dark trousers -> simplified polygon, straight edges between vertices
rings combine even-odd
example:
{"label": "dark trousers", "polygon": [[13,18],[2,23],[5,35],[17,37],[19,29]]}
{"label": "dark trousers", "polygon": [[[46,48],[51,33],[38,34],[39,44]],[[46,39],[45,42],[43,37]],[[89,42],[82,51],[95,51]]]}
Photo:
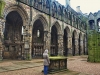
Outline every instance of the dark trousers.
{"label": "dark trousers", "polygon": [[44,75],[47,75],[48,73],[48,66],[45,66],[44,64]]}

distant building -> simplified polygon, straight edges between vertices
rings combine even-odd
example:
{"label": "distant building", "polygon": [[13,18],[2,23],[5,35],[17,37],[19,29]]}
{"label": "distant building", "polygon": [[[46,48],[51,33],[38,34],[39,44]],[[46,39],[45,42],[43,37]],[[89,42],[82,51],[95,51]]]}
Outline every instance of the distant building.
{"label": "distant building", "polygon": [[88,52],[89,56],[88,54],[89,58],[88,56],[88,61],[93,62],[100,62],[100,11],[93,13],[90,12],[88,16],[88,25],[87,30],[88,28],[87,32],[88,30],[87,34],[88,32],[88,50],[89,54]]}

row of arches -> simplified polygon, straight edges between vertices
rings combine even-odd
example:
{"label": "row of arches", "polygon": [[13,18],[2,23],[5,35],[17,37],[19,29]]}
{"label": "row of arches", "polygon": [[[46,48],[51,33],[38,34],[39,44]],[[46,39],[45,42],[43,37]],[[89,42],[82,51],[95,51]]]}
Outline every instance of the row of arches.
{"label": "row of arches", "polygon": [[[50,54],[51,56],[55,56],[61,53],[62,50],[62,52],[66,57],[69,53],[69,52],[73,55],[79,54],[78,55],[82,54],[82,50],[85,54],[85,48],[83,50],[83,47],[85,47],[85,43],[84,44],[82,43],[86,41],[85,40],[85,34],[83,39],[83,35],[80,31],[80,34],[78,38],[78,34],[76,30],[74,30],[71,34],[71,31],[69,27],[67,27],[63,30],[64,29],[61,29],[60,25],[57,21],[51,25],[51,30],[48,26],[48,23],[44,17],[42,15],[36,16],[35,20],[33,20],[32,26],[31,28],[27,28],[26,24],[24,23],[28,22],[22,19],[24,19],[17,10],[13,10],[15,11],[11,11],[7,14],[6,19],[4,31],[4,43],[5,47],[3,53],[4,58],[12,58],[12,55],[14,59],[21,57],[21,58],[25,58],[27,55],[27,53],[32,52],[30,53],[31,57],[42,57],[42,55],[44,51],[45,48],[49,48]],[[30,37],[28,35],[24,35],[20,34],[22,33],[22,26],[26,26],[25,28],[25,32],[26,32],[30,33]],[[30,41],[31,40],[32,40],[30,45],[29,48],[30,48],[29,50],[25,50],[25,45],[24,45],[25,43]],[[29,38],[27,38],[28,36]],[[32,51],[29,51],[30,50]]]}

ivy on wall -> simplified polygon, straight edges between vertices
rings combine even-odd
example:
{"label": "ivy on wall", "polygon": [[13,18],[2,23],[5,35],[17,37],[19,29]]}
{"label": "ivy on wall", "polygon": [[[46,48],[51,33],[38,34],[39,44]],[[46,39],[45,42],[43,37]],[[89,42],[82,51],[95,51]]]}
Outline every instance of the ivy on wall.
{"label": "ivy on wall", "polygon": [[100,62],[100,33],[94,30],[93,31],[89,31],[88,36],[88,61],[91,62]]}
{"label": "ivy on wall", "polygon": [[0,0],[0,17],[3,18],[3,13],[5,5],[5,4],[4,0]]}

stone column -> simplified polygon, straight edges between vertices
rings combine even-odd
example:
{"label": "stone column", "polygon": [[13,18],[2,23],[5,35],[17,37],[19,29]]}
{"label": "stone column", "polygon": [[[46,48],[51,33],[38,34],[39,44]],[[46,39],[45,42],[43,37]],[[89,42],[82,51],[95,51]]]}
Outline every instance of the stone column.
{"label": "stone column", "polygon": [[48,50],[49,50],[49,54],[50,54],[50,50],[51,42],[51,34],[52,33],[48,32],[47,44]]}
{"label": "stone column", "polygon": [[23,38],[23,42],[22,53],[22,59],[25,59],[25,47],[24,49],[25,43],[25,34],[26,36],[25,30],[26,26],[23,26],[22,30],[23,28],[22,32],[24,32],[22,34]]}
{"label": "stone column", "polygon": [[79,47],[78,42],[78,38],[75,38],[75,55],[78,55],[79,53]]}
{"label": "stone column", "polygon": [[2,30],[1,19],[0,21],[0,61],[2,58],[2,47],[1,36],[1,28]]}
{"label": "stone column", "polygon": [[24,46],[24,50],[22,52],[24,57],[22,58],[29,60],[30,60],[31,56],[30,58],[30,42],[29,29],[29,25],[25,25],[27,26],[24,26],[23,33],[24,31],[23,38]]}
{"label": "stone column", "polygon": [[63,36],[64,35],[60,34],[58,36],[58,55],[63,56],[64,47],[63,46]]}
{"label": "stone column", "polygon": [[68,48],[67,46],[68,50],[68,55],[72,55],[72,37],[68,37]]}
{"label": "stone column", "polygon": [[80,47],[81,51],[80,49],[81,52],[80,53],[81,55],[84,54],[83,47],[83,40],[80,40]]}
{"label": "stone column", "polygon": [[88,55],[87,43],[88,41],[85,37],[85,54]]}
{"label": "stone column", "polygon": [[22,45],[22,53],[21,58],[24,59],[24,45]]}
{"label": "stone column", "polygon": [[44,31],[44,50],[49,48],[48,45],[48,31]]}
{"label": "stone column", "polygon": [[32,52],[32,46],[31,48],[32,44],[32,22],[31,25],[29,27],[29,49],[30,59],[32,59],[32,54],[31,56]]}
{"label": "stone column", "polygon": [[1,35],[1,24],[0,27],[0,60],[4,59],[3,58],[2,55],[3,45],[2,47]]}
{"label": "stone column", "polygon": [[4,59],[3,58],[2,55],[3,47],[2,42],[3,44],[3,31],[4,19],[0,19],[0,60]]}

